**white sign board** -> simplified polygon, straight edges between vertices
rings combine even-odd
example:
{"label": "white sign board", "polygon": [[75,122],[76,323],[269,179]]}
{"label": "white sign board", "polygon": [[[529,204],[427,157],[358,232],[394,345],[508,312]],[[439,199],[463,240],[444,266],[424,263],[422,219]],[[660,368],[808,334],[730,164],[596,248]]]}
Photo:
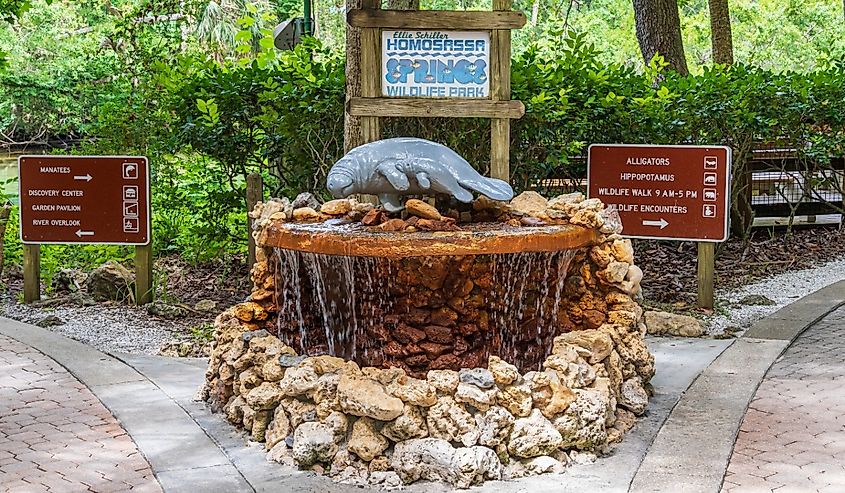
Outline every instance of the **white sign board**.
{"label": "white sign board", "polygon": [[384,30],[382,34],[382,92],[384,96],[399,97],[480,98],[489,98],[489,74],[490,34],[486,31],[432,31]]}

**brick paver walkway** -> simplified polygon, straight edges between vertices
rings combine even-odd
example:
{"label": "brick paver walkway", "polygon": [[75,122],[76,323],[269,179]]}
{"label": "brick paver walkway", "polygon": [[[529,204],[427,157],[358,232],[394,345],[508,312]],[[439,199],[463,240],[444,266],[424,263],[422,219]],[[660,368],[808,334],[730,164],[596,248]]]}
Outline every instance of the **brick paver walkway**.
{"label": "brick paver walkway", "polygon": [[845,308],[840,308],[802,334],[769,371],[759,388],[743,421],[723,485],[723,492],[845,492]]}
{"label": "brick paver walkway", "polygon": [[0,492],[105,492],[132,491],[157,492],[161,491],[146,460],[114,417],[90,391],[56,362],[37,351],[12,339],[0,335]]}

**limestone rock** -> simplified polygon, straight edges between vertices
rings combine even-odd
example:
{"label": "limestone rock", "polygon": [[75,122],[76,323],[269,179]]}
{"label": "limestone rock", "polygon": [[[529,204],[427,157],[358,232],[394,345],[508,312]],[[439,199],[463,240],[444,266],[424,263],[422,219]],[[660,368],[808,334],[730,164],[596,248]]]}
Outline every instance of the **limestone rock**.
{"label": "limestone rock", "polygon": [[86,289],[93,298],[98,301],[123,301],[130,298],[133,288],[135,280],[134,274],[121,264],[113,261],[109,261],[91,272],[85,282]]}
{"label": "limestone rock", "polygon": [[494,451],[489,448],[478,446],[463,448],[458,448],[455,452],[452,458],[451,465],[456,475],[453,485],[458,488],[468,488],[473,485],[480,484],[487,480],[498,480],[502,478],[503,468],[499,459]]}
{"label": "limestone rock", "polygon": [[495,387],[485,390],[471,384],[461,382],[458,386],[454,399],[458,402],[465,403],[470,405],[483,412],[487,410],[490,406],[494,404],[498,391]]}
{"label": "limestone rock", "polygon": [[299,400],[299,399],[288,397],[281,400],[279,407],[285,410],[290,422],[291,431],[295,429],[303,422],[312,422],[317,420],[316,407],[313,403]]}
{"label": "limestone rock", "polygon": [[603,447],[607,440],[607,434],[605,424],[607,405],[607,401],[604,395],[597,390],[575,389],[576,399],[569,407],[566,412],[556,417],[553,422],[555,427],[559,432],[562,438],[562,447],[573,447],[583,450],[587,450]]}
{"label": "limestone rock", "polygon": [[549,473],[562,473],[565,469],[565,464],[550,456],[539,456],[534,458],[519,460],[514,460],[505,468],[504,475],[506,479],[516,479],[524,477]]}
{"label": "limestone rock", "polygon": [[290,449],[285,442],[279,442],[269,450],[265,458],[269,461],[276,462],[291,467],[295,465],[292,453]]}
{"label": "limestone rock", "polygon": [[486,413],[478,413],[475,417],[479,432],[479,445],[495,448],[501,444],[506,443],[511,431],[515,418],[502,407],[495,406],[490,408]]}
{"label": "limestone rock", "polygon": [[502,386],[510,385],[520,377],[519,372],[515,366],[506,362],[495,356],[490,356],[488,362],[488,368],[491,373],[496,384]]}
{"label": "limestone rock", "polygon": [[433,405],[437,402],[437,397],[435,389],[429,382],[409,377],[403,374],[387,387],[387,392],[393,396],[398,398],[407,403],[416,406],[429,407]]}
{"label": "limestone rock", "polygon": [[400,399],[388,395],[383,386],[374,380],[367,378],[343,375],[338,385],[337,392],[340,405],[344,412],[357,416],[368,417],[382,421],[391,421],[403,413],[404,404]]}
{"label": "limestone rock", "polygon": [[369,474],[368,480],[369,484],[382,486],[387,489],[394,489],[402,486],[402,481],[399,475],[393,471],[374,471]]}
{"label": "limestone rock", "polygon": [[294,433],[292,456],[295,462],[301,468],[307,467],[319,463],[326,463],[331,462],[338,450],[338,446],[336,442],[334,432],[330,426],[319,422],[306,422],[297,427]]}
{"label": "limestone rock", "polygon": [[441,438],[453,442],[459,442],[467,446],[471,446],[477,443],[479,432],[472,415],[460,404],[450,397],[441,397],[436,405],[429,408],[426,422],[430,437]]}
{"label": "limestone rock", "polygon": [[470,384],[482,389],[489,389],[495,386],[495,381],[491,371],[483,368],[476,368],[468,369],[464,368],[459,371],[459,379],[461,383]]}
{"label": "limestone rock", "polygon": [[277,358],[269,358],[264,364],[261,369],[261,372],[264,377],[264,379],[270,382],[279,382],[284,376],[285,372],[285,368],[282,367]]}
{"label": "limestone rock", "polygon": [[278,384],[267,382],[263,382],[258,386],[250,390],[246,397],[247,404],[254,409],[259,410],[265,410],[274,409],[279,403],[284,396],[282,391]]}
{"label": "limestone rock", "polygon": [[426,421],[418,407],[410,405],[406,405],[403,414],[394,420],[386,424],[382,429],[382,434],[395,442],[399,442],[410,439],[417,438],[423,438],[428,436],[428,431]]}
{"label": "limestone rock", "polygon": [[337,199],[326,202],[321,205],[319,210],[324,214],[335,216],[341,216],[350,212],[353,208],[351,201],[348,199]]}
{"label": "limestone rock", "polygon": [[320,201],[312,193],[308,192],[303,192],[297,195],[297,196],[290,205],[291,208],[294,209],[306,207],[316,210],[320,208]]}
{"label": "limestone rock", "polygon": [[535,408],[527,418],[520,418],[515,421],[508,445],[508,452],[517,457],[528,458],[551,454],[561,445],[562,441],[561,435],[555,428],[549,420],[545,418],[539,410]]}
{"label": "limestone rock", "polygon": [[623,381],[618,399],[619,405],[629,410],[638,416],[644,413],[648,403],[648,395],[644,389],[640,377],[634,377]]}
{"label": "limestone rock", "polygon": [[561,210],[563,211],[572,210],[571,207],[580,203],[585,199],[583,193],[579,192],[572,192],[574,193],[565,194],[557,196],[549,200],[547,206],[551,209]]}
{"label": "limestone rock", "polygon": [[532,391],[528,383],[522,382],[523,383],[509,385],[501,388],[497,395],[497,403],[515,416],[520,417],[527,417],[531,411],[533,402],[532,395]]}
{"label": "limestone rock", "polygon": [[586,209],[580,209],[570,219],[570,224],[580,225],[590,229],[599,229],[604,225],[604,221],[600,213],[598,212]]}
{"label": "limestone rock", "polygon": [[290,423],[284,408],[280,406],[276,408],[271,421],[265,432],[265,448],[269,450],[273,448],[277,444],[284,441],[290,434],[292,430]]}
{"label": "limestone rock", "polygon": [[435,207],[419,199],[408,199],[405,204],[405,207],[409,215],[420,217],[420,218],[438,221],[442,220],[442,217]]}
{"label": "limestone rock", "polygon": [[440,481],[449,483],[459,488],[467,488],[472,485],[481,483],[486,479],[501,479],[502,467],[494,451],[485,447],[473,447],[454,449],[447,441],[433,438],[405,440],[397,444],[391,462],[392,467],[404,482],[408,483],[419,480]]}
{"label": "limestone rock", "polygon": [[293,214],[293,220],[301,222],[312,222],[321,221],[324,217],[313,208],[309,207],[302,207],[294,209]]}
{"label": "limestone rock", "polygon": [[687,337],[699,337],[705,333],[704,329],[700,322],[695,318],[690,316],[674,314],[660,311],[647,311],[644,315],[646,327],[649,334],[658,335],[669,335]]}
{"label": "limestone rock", "polygon": [[609,356],[614,347],[613,341],[609,335],[603,332],[596,330],[583,330],[565,333],[559,336],[555,337],[554,342],[553,353],[566,350],[564,344],[570,344],[590,351],[589,363],[592,364],[600,362]]}
{"label": "limestone rock", "polygon": [[548,206],[548,201],[543,196],[536,192],[532,191],[526,191],[511,199],[510,206],[514,211],[528,215],[535,215],[544,214],[544,212]]}
{"label": "limestone rock", "polygon": [[354,453],[363,460],[368,462],[381,455],[389,446],[389,442],[382,434],[375,430],[374,423],[372,419],[364,417],[357,420],[352,427],[352,432],[347,446],[348,450]]}
{"label": "limestone rock", "polygon": [[459,383],[459,376],[458,372],[451,370],[430,370],[427,374],[427,381],[439,391],[447,394],[451,394],[455,392]]}
{"label": "limestone rock", "polygon": [[288,368],[279,384],[285,396],[299,396],[305,394],[314,390],[317,385],[319,377],[313,367],[313,366],[302,364],[296,367]]}

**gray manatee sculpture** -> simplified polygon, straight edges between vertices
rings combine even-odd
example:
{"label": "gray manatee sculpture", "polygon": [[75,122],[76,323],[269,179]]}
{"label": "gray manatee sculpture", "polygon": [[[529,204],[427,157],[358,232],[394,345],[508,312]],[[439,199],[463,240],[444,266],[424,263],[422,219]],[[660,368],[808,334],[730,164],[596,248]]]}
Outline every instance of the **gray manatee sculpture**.
{"label": "gray manatee sculpture", "polygon": [[344,198],[356,193],[377,195],[387,211],[396,212],[403,208],[400,196],[438,193],[451,195],[461,202],[467,203],[473,201],[472,189],[494,200],[506,201],[512,199],[514,192],[510,185],[502,180],[484,177],[456,152],[441,144],[418,138],[401,137],[376,141],[362,145],[352,150],[334,164],[327,176],[327,187],[335,198]]}

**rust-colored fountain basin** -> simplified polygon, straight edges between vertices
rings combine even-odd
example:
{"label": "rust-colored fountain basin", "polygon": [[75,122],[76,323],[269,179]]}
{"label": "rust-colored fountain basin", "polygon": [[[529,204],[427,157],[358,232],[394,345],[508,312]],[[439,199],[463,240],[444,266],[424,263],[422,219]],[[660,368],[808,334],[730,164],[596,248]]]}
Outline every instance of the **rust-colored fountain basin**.
{"label": "rust-colored fountain basin", "polygon": [[536,227],[516,227],[498,223],[461,224],[462,231],[434,232],[384,232],[358,224],[328,225],[324,223],[278,223],[271,225],[263,230],[258,241],[261,246],[329,255],[399,258],[408,257],[504,254],[534,252],[553,252],[576,249],[594,244],[598,238],[598,231],[574,225],[559,225]]}

